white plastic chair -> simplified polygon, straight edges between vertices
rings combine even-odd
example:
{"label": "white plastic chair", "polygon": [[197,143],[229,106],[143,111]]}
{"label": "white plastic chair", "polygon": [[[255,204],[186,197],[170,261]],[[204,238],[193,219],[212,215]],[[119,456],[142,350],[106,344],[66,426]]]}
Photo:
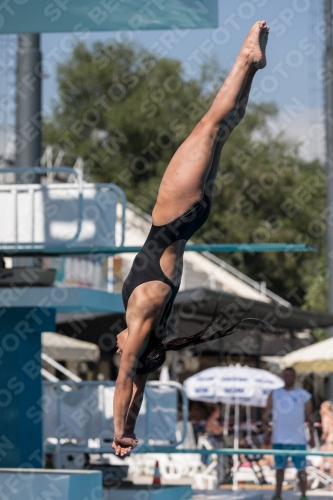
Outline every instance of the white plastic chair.
{"label": "white plastic chair", "polygon": [[193,489],[204,490],[215,490],[218,486],[218,482],[216,466],[216,461],[212,461],[206,468],[204,472],[197,474],[194,478],[193,486],[192,484]]}
{"label": "white plastic chair", "polygon": [[[191,477],[195,477],[199,473],[204,472],[206,467],[202,462],[200,454],[175,454],[171,456],[174,463],[182,464],[186,464],[186,476]],[[193,426],[191,422],[187,422],[187,433],[185,441],[180,446],[179,444],[178,449],[196,449],[197,447]],[[176,438],[179,439],[182,434],[182,423],[178,421],[176,429]]]}
{"label": "white plastic chair", "polygon": [[329,487],[333,482],[333,478],[328,474],[319,470],[319,469],[311,465],[306,467],[306,471],[308,479],[312,480],[311,484],[310,489],[314,489],[318,488],[320,484],[324,484],[327,489],[329,489]]}
{"label": "white plastic chair", "polygon": [[[212,490],[216,489],[218,485],[217,466],[217,454],[211,454],[210,457],[211,461],[209,465],[205,466],[203,471],[197,472],[194,478],[193,489],[201,489]],[[198,440],[197,448],[200,449],[205,448],[211,450],[215,449],[212,444],[209,440],[207,434],[199,435]]]}
{"label": "white plastic chair", "polygon": [[252,482],[259,485],[260,484],[258,479],[252,467],[246,467],[242,466],[237,469],[236,474],[237,482],[242,481],[248,482]]}

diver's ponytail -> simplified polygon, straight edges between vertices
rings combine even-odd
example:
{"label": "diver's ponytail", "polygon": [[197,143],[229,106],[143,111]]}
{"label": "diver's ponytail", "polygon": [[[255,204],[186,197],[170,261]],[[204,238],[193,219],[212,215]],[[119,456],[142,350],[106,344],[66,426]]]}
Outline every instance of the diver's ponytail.
{"label": "diver's ponytail", "polygon": [[219,301],[216,306],[211,321],[200,331],[190,336],[182,337],[178,337],[164,344],[165,351],[177,351],[187,347],[201,344],[230,335],[235,332],[235,328],[243,322],[248,321],[259,322],[266,325],[278,335],[278,333],[270,324],[263,320],[251,317],[244,318],[231,325],[230,324],[224,328],[218,330],[208,334],[207,333],[211,328],[219,315],[223,316],[224,307],[219,313]]}
{"label": "diver's ponytail", "polygon": [[253,321],[262,323],[272,328],[268,323],[263,320],[256,318],[248,317],[240,320],[234,324],[227,327],[223,329],[215,331],[209,335],[205,336],[205,334],[212,324],[210,322],[209,325],[205,326],[203,330],[191,336],[177,338],[168,342],[169,343],[164,344],[165,348],[165,351],[177,351],[187,347],[198,345],[230,335],[236,331],[238,331],[234,329],[241,323],[247,321]]}
{"label": "diver's ponytail", "polygon": [[159,340],[157,341],[152,338],[149,343],[145,351],[138,360],[138,366],[136,372],[138,374],[150,373],[156,370],[165,362],[166,356],[166,351],[177,351],[190,346],[194,346],[230,335],[235,332],[237,326],[246,321],[252,321],[261,323],[266,325],[278,335],[278,333],[270,324],[263,320],[256,318],[249,317],[241,319],[235,323],[213,332],[209,332],[215,321],[218,316],[223,316],[224,308],[219,311],[220,299],[215,308],[211,321],[202,329],[198,332],[190,336],[178,337],[166,343]]}

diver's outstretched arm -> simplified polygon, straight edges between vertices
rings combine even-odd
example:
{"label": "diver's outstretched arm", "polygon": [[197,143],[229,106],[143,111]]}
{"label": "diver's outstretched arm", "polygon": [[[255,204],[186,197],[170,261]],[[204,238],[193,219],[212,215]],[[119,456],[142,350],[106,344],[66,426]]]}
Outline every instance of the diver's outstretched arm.
{"label": "diver's outstretched arm", "polygon": [[128,326],[128,334],[126,342],[122,350],[120,365],[115,387],[113,407],[114,409],[114,442],[112,446],[122,457],[128,452],[127,448],[135,446],[135,438],[128,435],[129,426],[133,433],[136,419],[135,412],[139,412],[141,402],[135,410],[134,405],[134,400],[140,401],[139,392],[143,389],[147,378],[138,376],[136,373],[140,357],[145,350],[147,346],[151,332],[158,324],[159,318],[163,309],[163,305],[160,300],[153,285],[146,290],[141,292],[136,299],[136,307],[127,307],[126,319]]}
{"label": "diver's outstretched arm", "polygon": [[132,397],[126,419],[125,425],[125,429],[126,433],[134,433],[135,429],[136,421],[142,404],[146,383],[150,374],[136,374],[133,384],[133,390]]}
{"label": "diver's outstretched arm", "polygon": [[[142,403],[145,387],[149,374],[143,374],[141,375],[136,375],[133,382],[132,391],[132,396],[125,421],[125,429],[121,434],[119,431],[115,432],[114,441],[111,447],[115,450],[115,454],[123,457],[135,447],[137,443],[135,432],[135,428],[136,422]],[[117,404],[115,410],[117,411]]]}

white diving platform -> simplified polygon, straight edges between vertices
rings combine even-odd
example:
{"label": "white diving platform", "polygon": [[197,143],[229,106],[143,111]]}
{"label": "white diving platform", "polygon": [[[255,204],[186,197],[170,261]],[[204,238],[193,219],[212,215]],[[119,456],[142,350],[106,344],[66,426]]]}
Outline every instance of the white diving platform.
{"label": "white diving platform", "polygon": [[0,469],[0,485],[1,498],[7,498],[13,500],[35,500],[49,498],[60,498],[63,500],[80,500],[96,498],[104,498],[102,486],[102,473],[98,471],[83,470],[79,471],[43,469]]}

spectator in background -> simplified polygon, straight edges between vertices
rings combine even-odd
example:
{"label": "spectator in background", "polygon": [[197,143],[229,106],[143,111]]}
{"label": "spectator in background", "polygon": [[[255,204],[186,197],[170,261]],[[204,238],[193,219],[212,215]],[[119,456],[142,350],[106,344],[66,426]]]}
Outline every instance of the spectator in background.
{"label": "spectator in background", "polygon": [[[271,444],[264,444],[264,433],[263,429],[261,425],[256,424],[252,429],[251,439],[254,448],[265,449],[271,449]],[[262,467],[268,467],[273,470],[275,464],[273,455],[268,454],[266,455],[261,455],[260,460],[259,458],[258,464]]]}
{"label": "spectator in background", "polygon": [[[333,451],[333,403],[330,401],[324,401],[321,405],[320,410],[322,429],[321,442],[322,440],[323,444],[320,449],[324,451]],[[323,457],[322,462],[320,469],[323,472],[325,472],[325,464],[327,461],[330,465],[330,473],[333,478],[333,457]]]}
{"label": "spectator in background", "polygon": [[[224,438],[223,434],[224,428],[221,421],[221,405],[217,404],[206,403],[207,414],[206,421],[205,430],[208,434],[209,440],[215,448],[221,448],[225,447]],[[217,470],[218,484],[229,483],[231,482],[232,461],[232,457],[226,456],[218,455],[217,462]]]}
{"label": "spectator in background", "polygon": [[[269,467],[274,470],[275,464],[274,456],[269,454],[265,455],[264,454],[259,462],[260,467],[267,466]],[[267,442],[262,443],[260,447],[262,449],[271,449],[272,447],[271,443],[265,444],[269,441],[266,439],[264,440]]]}
{"label": "spectator in background", "polygon": [[[221,410],[219,404],[214,404],[207,406],[207,415],[205,429],[213,438],[221,438],[224,428],[221,422]],[[219,443],[221,445],[220,441]]]}
{"label": "spectator in background", "polygon": [[196,440],[196,442],[198,438],[198,434],[205,432],[205,425],[207,413],[205,403],[201,402],[194,401],[190,401],[189,412],[189,419],[192,423],[193,428]]}
{"label": "spectator in background", "polygon": [[[285,384],[283,388],[273,390],[269,396],[263,422],[265,434],[265,444],[273,443],[273,449],[282,450],[306,450],[307,441],[305,431],[305,423],[307,422],[309,426],[310,436],[310,447],[314,446],[313,432],[312,407],[311,394],[305,390],[295,386],[296,374],[294,368],[287,368],[281,373]],[[272,500],[281,500],[281,493],[284,476],[284,472],[287,464],[288,454],[284,455],[279,455],[275,457],[276,474],[276,490]],[[307,479],[305,470],[306,462],[306,455],[292,457],[299,476],[301,492],[301,500],[307,500],[306,492],[307,484]],[[271,432],[269,427],[271,419],[273,423],[273,431]]]}

